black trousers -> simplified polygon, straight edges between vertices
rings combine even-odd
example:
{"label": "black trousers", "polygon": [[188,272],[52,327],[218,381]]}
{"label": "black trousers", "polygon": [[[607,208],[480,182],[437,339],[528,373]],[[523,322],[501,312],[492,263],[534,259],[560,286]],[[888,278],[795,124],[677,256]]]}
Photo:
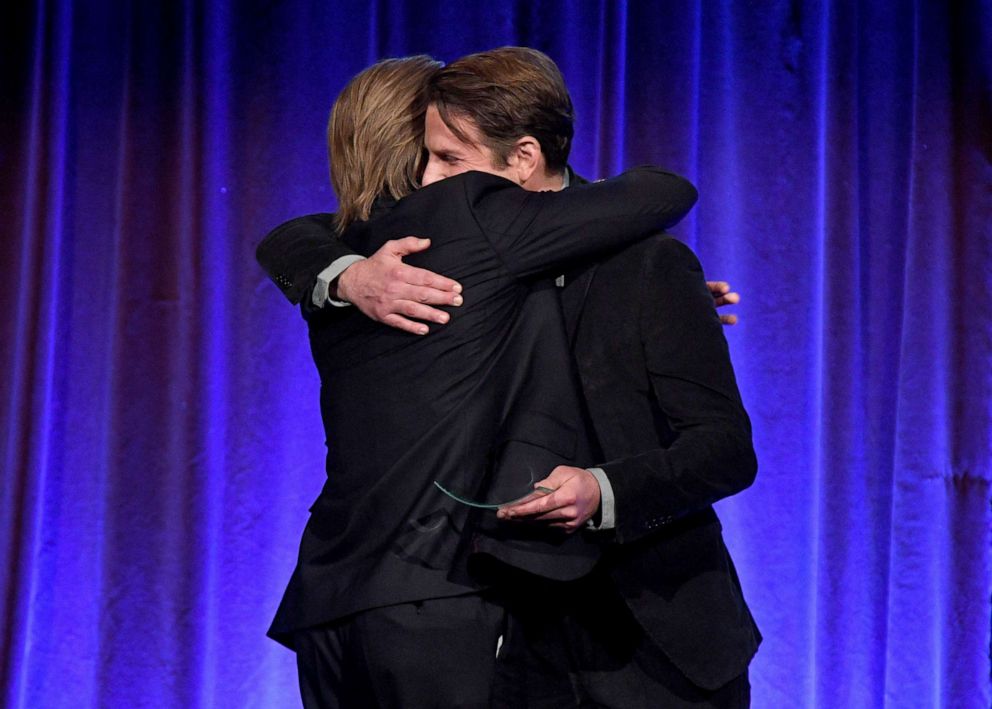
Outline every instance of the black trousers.
{"label": "black trousers", "polygon": [[364,611],[336,622],[299,631],[295,638],[302,701],[306,709],[445,708],[481,708],[490,706],[498,639],[504,630],[506,613],[502,606],[481,593],[396,605]]}
{"label": "black trousers", "polygon": [[743,709],[750,705],[750,686],[746,672],[713,692],[692,684],[643,631],[607,575],[598,571],[579,581],[566,583],[535,581],[516,585],[507,600],[509,612],[506,633],[498,659],[493,706],[502,709],[560,709],[564,707],[596,707],[617,709],[722,708]]}

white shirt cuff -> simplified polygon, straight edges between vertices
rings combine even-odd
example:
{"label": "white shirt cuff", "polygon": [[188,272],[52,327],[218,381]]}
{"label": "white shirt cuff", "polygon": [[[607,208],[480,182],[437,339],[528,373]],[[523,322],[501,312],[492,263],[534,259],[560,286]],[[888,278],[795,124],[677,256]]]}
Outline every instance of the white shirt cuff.
{"label": "white shirt cuff", "polygon": [[599,484],[601,493],[601,500],[600,507],[601,511],[600,520],[600,524],[597,526],[593,524],[591,518],[587,525],[592,529],[597,530],[609,530],[614,529],[616,525],[615,512],[615,499],[611,484],[604,470],[600,468],[588,468],[589,472],[593,474]]}
{"label": "white shirt cuff", "polygon": [[349,267],[355,263],[366,258],[356,254],[339,257],[318,274],[312,294],[312,304],[318,308],[322,308],[327,303],[337,307],[351,306],[347,301],[333,299],[329,295],[330,284],[337,278]]}

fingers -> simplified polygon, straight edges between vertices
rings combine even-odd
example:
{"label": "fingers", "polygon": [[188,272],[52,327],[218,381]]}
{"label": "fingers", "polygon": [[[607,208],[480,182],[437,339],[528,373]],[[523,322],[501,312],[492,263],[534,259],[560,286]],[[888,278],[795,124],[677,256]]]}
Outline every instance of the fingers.
{"label": "fingers", "polygon": [[544,523],[551,527],[562,529],[570,533],[576,531],[585,523],[587,516],[584,516],[578,506],[571,505],[558,508],[537,516],[529,518],[529,521]]}
{"label": "fingers", "polygon": [[381,248],[396,256],[400,257],[425,250],[430,246],[430,239],[420,238],[413,236],[409,236],[401,239],[387,241]]}
{"label": "fingers", "polygon": [[394,309],[394,314],[405,317],[427,322],[432,322],[440,324],[446,324],[450,319],[449,313],[421,303],[412,301],[400,301],[395,304]]}
{"label": "fingers", "polygon": [[[714,303],[717,308],[725,306],[738,304],[740,300],[740,295],[735,292],[727,292],[723,295],[715,298]],[[720,314],[720,320],[723,325],[731,326],[737,324],[739,318],[734,314]]]}
{"label": "fingers", "polygon": [[411,266],[404,266],[403,276],[407,283],[427,288],[428,289],[457,294],[461,293],[462,289],[461,285],[456,281],[425,269]]}
{"label": "fingers", "polygon": [[458,307],[463,304],[462,287],[458,282],[425,269],[408,265],[402,262],[403,256],[425,250],[430,246],[431,240],[411,237],[388,241],[367,259],[354,264],[343,272],[338,281],[338,290],[342,297],[352,303],[364,314],[371,319],[413,334],[427,334],[429,330],[425,323],[446,324],[450,319],[450,314],[434,306]]}
{"label": "fingers", "polygon": [[584,526],[584,523],[576,516],[566,520],[557,520],[549,518],[545,519],[541,518],[528,519],[526,523],[538,523],[549,528],[561,530],[568,534],[572,534]]}
{"label": "fingers", "polygon": [[598,509],[601,501],[601,493],[598,481],[590,471],[572,466],[561,465],[555,468],[547,478],[535,484],[536,489],[547,488],[553,491],[542,497],[536,498],[529,497],[517,504],[501,508],[496,515],[503,520],[524,520],[530,522],[540,522],[572,532],[581,527]]}
{"label": "fingers", "polygon": [[[505,519],[517,517],[531,517],[547,514],[557,509],[575,506],[578,501],[579,492],[573,483],[576,475],[588,474],[587,471],[569,466],[557,466],[549,476],[535,484],[535,492],[523,500],[499,510],[498,517]],[[550,493],[541,493],[542,489],[551,489]]]}
{"label": "fingers", "polygon": [[[456,293],[460,293],[462,289],[460,284],[456,281],[426,269],[409,266],[404,266],[402,270],[397,273],[396,277],[402,277],[408,284],[423,286],[434,289]],[[431,240],[410,236],[402,239],[387,241],[380,249],[400,259],[404,256],[426,250],[430,246]]]}
{"label": "fingers", "polygon": [[565,497],[565,493],[559,496],[559,490],[550,494],[536,493],[538,497],[529,496],[523,500],[512,505],[502,508],[498,511],[497,516],[502,519],[508,519],[518,517],[531,517],[546,514],[568,504],[574,504],[574,499],[569,502],[560,498]]}
{"label": "fingers", "polygon": [[572,506],[566,506],[553,509],[543,514],[530,517],[531,521],[556,522],[564,524],[574,520],[578,515],[578,511],[576,507]]}
{"label": "fingers", "polygon": [[388,294],[396,300],[408,300],[431,305],[439,305],[460,306],[463,302],[463,297],[460,293],[461,288],[459,284],[449,279],[442,279],[455,285],[441,288],[428,285],[422,285],[422,281],[416,272],[426,273],[432,275],[429,271],[407,266],[394,268],[393,275],[395,280],[388,287]]}
{"label": "fingers", "polygon": [[713,296],[715,298],[730,291],[730,286],[728,282],[724,281],[706,281],[707,288]]}
{"label": "fingers", "polygon": [[424,335],[428,334],[429,330],[428,326],[422,323],[412,321],[395,313],[391,313],[383,317],[381,322],[394,328],[417,335]]}
{"label": "fingers", "polygon": [[[739,293],[731,291],[729,283],[725,281],[707,281],[706,284],[714,300],[714,305],[718,308],[729,305],[734,305],[740,303],[740,297]],[[723,325],[729,326],[736,325],[738,321],[737,315],[731,314],[720,314],[720,320]]]}
{"label": "fingers", "polygon": [[384,315],[381,320],[384,324],[415,334],[427,334],[430,330],[425,323],[445,324],[450,320],[450,316],[447,312],[420,303],[409,301],[393,302],[392,311]]}
{"label": "fingers", "polygon": [[384,323],[390,324],[396,319],[386,320],[389,315],[442,324],[446,324],[450,319],[450,314],[434,306],[446,306],[457,307],[463,304],[463,298],[460,294],[411,284],[406,281],[407,273],[398,268],[392,274],[394,279],[387,287],[382,299],[384,301],[382,319]]}
{"label": "fingers", "polygon": [[[588,517],[584,515],[576,504],[562,505],[560,501],[546,499],[520,505],[514,505],[512,511],[501,510],[496,514],[502,519],[541,523],[570,532],[577,530],[585,521]],[[548,495],[548,499],[554,495]]]}

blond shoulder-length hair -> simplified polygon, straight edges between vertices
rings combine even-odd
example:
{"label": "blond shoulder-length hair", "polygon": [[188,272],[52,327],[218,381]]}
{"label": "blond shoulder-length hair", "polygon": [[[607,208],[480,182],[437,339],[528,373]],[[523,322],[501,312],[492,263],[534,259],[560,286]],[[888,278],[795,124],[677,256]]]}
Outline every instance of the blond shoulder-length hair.
{"label": "blond shoulder-length hair", "polygon": [[368,219],[374,202],[381,193],[399,199],[414,191],[419,184],[419,170],[422,158],[427,84],[442,64],[427,56],[418,56],[383,60],[362,71],[347,84],[335,101],[327,129],[331,181],[339,202],[335,225],[339,233],[354,221]]}

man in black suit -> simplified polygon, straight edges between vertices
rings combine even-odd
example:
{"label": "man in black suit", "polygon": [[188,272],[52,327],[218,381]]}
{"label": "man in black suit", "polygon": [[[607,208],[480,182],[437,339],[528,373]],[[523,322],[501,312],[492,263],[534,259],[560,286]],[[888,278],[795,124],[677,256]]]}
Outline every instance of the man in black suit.
{"label": "man in black suit", "polygon": [[[761,638],[746,606],[711,503],[749,486],[756,470],[748,420],[740,401],[725,342],[696,258],[679,242],[660,236],[621,251],[595,265],[574,268],[566,274],[562,295],[570,340],[578,367],[601,468],[593,472],[565,465],[538,483],[558,491],[500,511],[503,520],[527,519],[575,530],[596,514],[609,539],[606,554],[594,573],[578,582],[546,583],[527,576],[501,656],[498,701],[511,706],[558,706],[578,702],[609,706],[747,706],[748,698],[747,666]],[[473,149],[527,133],[505,116],[495,115],[478,95],[491,85],[514,91],[500,80],[509,62],[531,62],[530,55],[509,48],[463,58],[435,76],[428,126],[429,159],[424,184],[472,168]],[[555,189],[583,182],[569,171],[550,169],[544,182],[524,184],[528,189]],[[454,116],[477,127],[483,140],[458,134],[445,122]],[[382,282],[364,288],[377,295],[390,290]],[[570,120],[557,137],[572,134]],[[410,280],[431,278],[417,271]],[[313,232],[311,249],[321,239]]]}
{"label": "man in black suit", "polygon": [[501,501],[527,495],[535,481],[562,464],[590,464],[559,302],[552,283],[541,278],[548,270],[626,245],[680,219],[695,202],[695,190],[682,178],[647,167],[608,181],[558,194],[519,189],[543,164],[541,143],[528,135],[513,142],[500,169],[467,173],[396,200],[411,189],[422,145],[423,87],[436,65],[425,57],[381,62],[352,79],[336,102],[329,129],[334,184],[342,207],[335,220],[310,220],[341,232],[341,241],[358,254],[370,255],[392,238],[410,232],[432,236],[432,249],[416,257],[422,266],[451,273],[464,287],[464,305],[443,331],[425,339],[382,326],[349,309],[306,309],[311,347],[321,378],[321,410],[328,442],[327,481],[313,508],[301,544],[299,560],[269,634],[297,650],[304,702],[314,706],[476,706],[488,704],[501,617],[469,565],[491,558],[563,582],[587,575],[598,557],[600,547],[583,536],[497,523],[494,515],[480,517],[440,491],[434,482],[477,498]]}

